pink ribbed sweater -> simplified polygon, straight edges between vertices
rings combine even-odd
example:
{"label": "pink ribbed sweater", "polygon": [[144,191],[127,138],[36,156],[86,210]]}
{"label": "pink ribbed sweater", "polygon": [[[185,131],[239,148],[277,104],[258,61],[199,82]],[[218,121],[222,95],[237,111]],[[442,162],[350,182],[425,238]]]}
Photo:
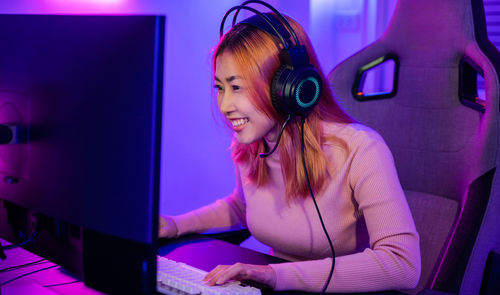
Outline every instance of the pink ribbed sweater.
{"label": "pink ribbed sweater", "polygon": [[[336,253],[336,265],[332,279],[327,292],[353,292],[395,289],[409,289],[415,287],[420,275],[420,261],[419,238],[394,166],[392,155],[382,138],[374,131],[360,124],[324,123],[324,132],[335,135],[341,142],[326,144],[323,149],[333,168],[334,174],[323,193],[316,198]],[[271,247],[273,254],[293,262],[271,265],[277,274],[276,290],[298,290],[319,292],[327,278],[331,264],[331,253],[311,198],[287,204],[284,193],[285,189],[278,156],[275,152],[267,161],[271,179],[270,184],[259,188],[245,180],[246,170],[245,166],[237,165],[237,183],[235,191],[229,196],[212,204],[174,218],[180,235],[191,232],[203,232],[209,229],[230,227],[240,225],[247,226],[256,239]]]}

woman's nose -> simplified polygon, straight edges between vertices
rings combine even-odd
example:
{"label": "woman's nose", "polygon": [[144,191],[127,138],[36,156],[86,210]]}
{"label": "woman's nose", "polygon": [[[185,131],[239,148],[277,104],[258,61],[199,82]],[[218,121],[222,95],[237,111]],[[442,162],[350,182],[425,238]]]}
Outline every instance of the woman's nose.
{"label": "woman's nose", "polygon": [[219,107],[222,114],[227,114],[235,110],[234,104],[233,103],[232,94],[229,92],[223,92],[225,93],[221,94]]}

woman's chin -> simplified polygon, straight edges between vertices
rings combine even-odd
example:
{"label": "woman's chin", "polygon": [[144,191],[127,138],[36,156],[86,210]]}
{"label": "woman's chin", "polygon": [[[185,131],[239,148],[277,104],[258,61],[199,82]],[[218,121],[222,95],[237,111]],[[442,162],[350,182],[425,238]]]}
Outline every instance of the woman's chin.
{"label": "woman's chin", "polygon": [[241,135],[243,134],[238,133],[236,136],[237,141],[241,144],[246,144],[246,145],[254,143],[257,140],[254,138],[250,138],[247,136]]}

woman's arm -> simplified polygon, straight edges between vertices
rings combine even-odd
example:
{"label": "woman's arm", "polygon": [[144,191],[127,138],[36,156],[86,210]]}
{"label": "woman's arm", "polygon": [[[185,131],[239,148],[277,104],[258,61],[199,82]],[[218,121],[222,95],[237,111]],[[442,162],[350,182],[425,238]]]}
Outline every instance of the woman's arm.
{"label": "woman's arm", "polygon": [[234,227],[246,227],[245,203],[241,186],[241,181],[238,169],[236,169],[236,187],[232,194],[222,199],[217,200],[211,204],[180,215],[160,217],[160,237],[170,238],[190,233],[201,233],[210,229],[215,230],[220,229],[220,231]]}

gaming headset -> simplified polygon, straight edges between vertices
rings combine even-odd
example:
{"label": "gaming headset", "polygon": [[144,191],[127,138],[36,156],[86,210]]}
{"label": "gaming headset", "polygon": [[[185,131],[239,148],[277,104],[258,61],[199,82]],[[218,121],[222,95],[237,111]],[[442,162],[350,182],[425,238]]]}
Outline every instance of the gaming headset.
{"label": "gaming headset", "polygon": [[[256,14],[238,23],[241,24],[247,24],[257,28],[279,39],[283,46],[283,48],[279,54],[281,65],[275,73],[272,79],[270,90],[271,99],[273,106],[279,114],[290,117],[293,116],[300,116],[305,117],[314,107],[319,101],[322,89],[322,82],[321,77],[316,68],[309,63],[309,58],[305,46],[301,45],[295,33],[285,17],[269,4],[262,1],[254,0],[250,0],[242,3],[241,5],[233,7],[227,11],[222,20],[220,28],[220,36],[223,37],[225,20],[231,12],[236,11],[234,15],[232,25],[235,26],[237,15],[241,9],[252,11]],[[250,3],[254,3],[263,5],[270,9],[275,14],[267,13],[263,13],[253,8],[246,5]],[[292,44],[290,37],[294,37],[295,45]]]}

